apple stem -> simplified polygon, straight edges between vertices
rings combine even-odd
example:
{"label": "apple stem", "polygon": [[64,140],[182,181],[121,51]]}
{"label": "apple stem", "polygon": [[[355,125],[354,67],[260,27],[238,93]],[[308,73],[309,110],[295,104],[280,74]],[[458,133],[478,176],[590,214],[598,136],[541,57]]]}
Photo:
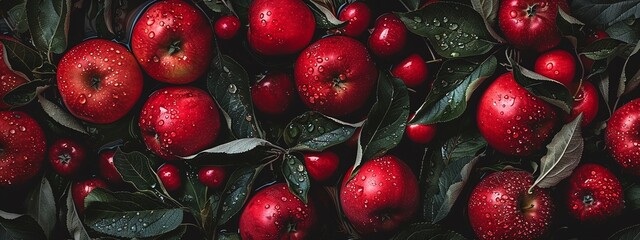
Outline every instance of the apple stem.
{"label": "apple stem", "polygon": [[168,52],[170,56],[177,52],[181,50],[180,45],[181,45],[181,41],[177,40],[179,41],[175,41],[170,44]]}
{"label": "apple stem", "polygon": [[537,3],[527,7],[526,12],[528,17],[530,17],[535,16],[537,8],[538,8],[538,4]]}
{"label": "apple stem", "polygon": [[71,157],[68,153],[64,153],[60,155],[59,154],[58,159],[63,163],[68,163],[70,161]]}
{"label": "apple stem", "polygon": [[99,77],[95,77],[95,76],[91,78],[91,87],[97,90],[98,89],[100,88],[100,84],[101,80]]}

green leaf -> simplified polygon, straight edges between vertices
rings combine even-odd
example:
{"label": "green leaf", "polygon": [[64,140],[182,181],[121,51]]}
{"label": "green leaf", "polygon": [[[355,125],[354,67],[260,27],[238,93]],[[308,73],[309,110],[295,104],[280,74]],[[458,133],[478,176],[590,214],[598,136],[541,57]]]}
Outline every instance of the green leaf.
{"label": "green leaf", "polygon": [[229,178],[223,194],[220,218],[217,225],[222,225],[226,223],[241,210],[248,198],[253,186],[255,179],[263,168],[264,164],[256,167],[243,167],[236,170]]}
{"label": "green leaf", "polygon": [[525,68],[516,63],[513,59],[509,58],[509,60],[513,68],[513,74],[516,82],[532,94],[548,103],[558,107],[568,114],[571,110],[573,102],[573,98],[568,89],[563,85],[557,81],[543,76]]}
{"label": "green leaf", "polygon": [[203,1],[206,7],[208,8],[212,11],[216,13],[229,13],[230,11],[230,9],[229,9],[224,1],[216,0],[205,0],[207,1]]}
{"label": "green leaf", "polygon": [[467,240],[463,236],[455,232],[446,229],[439,225],[427,222],[417,222],[419,223],[414,223],[405,228],[390,239],[393,240],[438,240],[442,239],[453,240]]}
{"label": "green leaf", "polygon": [[237,15],[243,24],[247,24],[248,22],[248,9],[250,4],[252,0],[224,0],[224,1],[228,7],[230,2],[233,9],[233,10]]}
{"label": "green leaf", "polygon": [[399,0],[409,9],[407,10],[413,11],[418,10],[419,6],[420,8],[421,0]]}
{"label": "green leaf", "polygon": [[23,106],[31,102],[37,97],[38,93],[49,87],[50,81],[44,80],[35,80],[23,84],[17,87],[6,94],[2,99],[5,103],[14,107],[18,107]]}
{"label": "green leaf", "polygon": [[300,199],[303,203],[308,204],[308,196],[311,185],[309,176],[305,166],[299,155],[293,154],[286,154],[282,163],[282,171],[288,186],[291,192]]}
{"label": "green leaf", "polygon": [[144,240],[180,240],[184,239],[183,235],[187,232],[187,226],[188,225],[184,224],[179,226],[175,229],[167,233],[157,236],[149,238],[145,238]]}
{"label": "green leaf", "polygon": [[261,146],[271,146],[275,147],[276,146],[266,140],[258,138],[242,138],[240,139],[234,140],[227,143],[222,144],[209,149],[204,150],[196,154],[181,158],[187,160],[192,159],[196,157],[201,154],[207,153],[212,154],[220,153],[221,154],[236,154],[245,153],[254,149]]}
{"label": "green leaf", "polygon": [[23,215],[5,212],[0,209],[0,239],[7,240],[20,240],[24,239],[35,240],[42,240],[47,239],[43,231],[36,221],[31,217],[27,215]]}
{"label": "green leaf", "polygon": [[91,238],[87,232],[80,218],[73,200],[71,189],[71,186],[68,186],[66,193],[66,210],[67,208],[66,215],[66,227],[69,234],[74,240],[91,240]]}
{"label": "green leaf", "polygon": [[5,38],[0,36],[0,41],[4,47],[4,52],[10,66],[12,70],[18,71],[24,74],[29,77],[30,80],[33,77],[31,72],[44,64],[42,58],[38,52],[16,40],[12,39]]}
{"label": "green leaf", "polygon": [[250,93],[249,82],[249,76],[243,67],[229,56],[223,55],[219,64],[214,59],[214,65],[207,76],[207,88],[222,110],[232,134],[237,138],[250,138],[262,136],[254,112]]}
{"label": "green leaf", "polygon": [[449,163],[459,159],[476,156],[478,151],[486,147],[487,143],[485,139],[481,136],[479,132],[473,131],[475,132],[456,135],[447,140],[443,145],[441,151],[443,159],[446,163]]}
{"label": "green leaf", "polygon": [[621,21],[631,18],[640,19],[640,0],[610,1],[586,0],[576,0],[574,1],[570,1],[572,13],[578,18],[581,19],[590,25],[609,26]]}
{"label": "green leaf", "polygon": [[41,227],[47,238],[51,237],[56,224],[56,205],[52,189],[50,184],[46,177],[43,176],[39,184],[34,187],[29,194],[27,201],[27,214],[35,219],[36,221]]}
{"label": "green leaf", "polygon": [[425,211],[428,215],[431,222],[439,222],[447,216],[464,187],[474,166],[480,157],[479,155],[475,157],[465,157],[457,159],[450,164],[444,167],[438,181],[438,186],[439,192],[432,197],[431,196],[430,202],[426,203],[428,207]]}
{"label": "green leaf", "polygon": [[632,185],[634,186],[628,188],[624,190],[625,205],[629,210],[634,211],[640,210],[640,185]]}
{"label": "green leaf", "polygon": [[474,10],[480,14],[484,21],[485,26],[487,30],[491,35],[495,39],[502,43],[506,41],[495,31],[494,27],[496,24],[497,17],[499,6],[499,0],[471,0],[471,4]]}
{"label": "green leaf", "polygon": [[84,134],[88,134],[86,131],[84,126],[74,117],[69,113],[54,103],[50,101],[41,95],[37,95],[38,101],[46,114],[54,120],[54,121],[67,128]]}
{"label": "green leaf", "polygon": [[619,22],[613,25],[606,29],[606,31],[609,35],[609,37],[630,44],[640,41],[640,21],[631,19],[633,20],[628,20]]}
{"label": "green leaf", "polygon": [[132,184],[137,189],[141,191],[146,190],[157,191],[167,196],[169,195],[155,172],[151,166],[150,160],[143,154],[136,151],[129,153],[124,153],[118,148],[113,158],[113,163],[125,182]]}
{"label": "green leaf", "polygon": [[92,191],[85,200],[85,204],[87,207],[85,211],[85,224],[95,231],[112,236],[126,238],[139,238],[156,236],[167,233],[175,229],[182,223],[183,217],[183,211],[181,208],[172,206],[166,203],[152,193],[146,192],[111,192],[105,189],[97,188]]}
{"label": "green leaf", "polygon": [[[638,66],[638,62],[640,59],[640,54],[638,54],[640,51],[640,41],[635,45],[635,47],[629,56],[625,61],[622,71],[618,88],[617,95],[619,97],[623,95],[628,94],[637,88],[640,84],[640,69]],[[632,70],[630,74],[628,74],[628,70]]]}
{"label": "green leaf", "polygon": [[623,229],[617,232],[608,238],[610,240],[636,240],[640,238],[640,224],[638,224]]}
{"label": "green leaf", "polygon": [[321,29],[331,29],[341,27],[347,24],[345,21],[338,20],[335,13],[332,9],[326,8],[329,7],[317,2],[325,3],[326,2],[315,0],[306,0],[307,5],[312,12],[314,16],[317,27]]}
{"label": "green leaf", "polygon": [[242,240],[239,234],[237,233],[227,232],[223,232],[218,235],[218,239],[221,240]]}
{"label": "green leaf", "polygon": [[547,146],[547,154],[540,159],[540,174],[529,189],[530,193],[536,185],[541,188],[549,188],[555,186],[562,180],[570,175],[580,161],[584,147],[584,140],[582,137],[580,123],[582,120],[582,113],[571,122],[564,125],[560,131],[556,134],[552,140]]}
{"label": "green leaf", "polygon": [[207,203],[208,199],[208,188],[200,182],[198,178],[198,171],[189,166],[185,169],[186,175],[186,180],[183,185],[182,191],[178,200],[185,206],[189,208],[192,214],[198,223],[202,224],[207,221],[208,207]]}
{"label": "green leaf", "polygon": [[419,108],[411,122],[422,124],[432,124],[440,122],[447,122],[457,118],[463,114],[467,107],[467,103],[478,86],[485,80],[493,74],[497,66],[497,59],[493,55],[481,63],[473,62],[467,59],[455,59],[447,61],[442,65],[434,83],[433,90],[430,92],[422,106]]}
{"label": "green leaf", "polygon": [[449,58],[459,58],[481,55],[487,52],[497,44],[484,25],[483,17],[471,7],[466,5],[452,2],[436,2],[431,4],[426,5],[423,9],[412,12],[404,13],[396,13],[407,27],[408,30],[420,36],[427,37],[433,46],[435,51],[441,56]]}
{"label": "green leaf", "polygon": [[221,196],[222,192],[216,191],[209,197],[206,203],[208,206],[204,215],[208,216],[205,222],[204,227],[206,234],[211,238],[216,235],[216,230],[218,218],[218,213],[221,200]]}
{"label": "green leaf", "polygon": [[409,98],[407,89],[402,80],[392,77],[390,73],[386,72],[380,72],[377,89],[377,100],[371,109],[361,131],[358,141],[358,146],[354,169],[356,169],[360,164],[373,158],[381,156],[398,144],[404,133],[409,112]]}
{"label": "green leaf", "polygon": [[8,9],[6,12],[6,20],[9,25],[13,26],[13,30],[14,30],[20,34],[26,33],[29,29],[26,12],[26,0],[18,0],[14,1],[4,1],[10,4],[16,4],[12,6],[5,5],[5,3],[0,4],[0,9]]}
{"label": "green leaf", "polygon": [[344,142],[352,136],[358,124],[349,124],[333,118],[324,115],[318,112],[311,111],[303,114],[295,118],[287,125],[283,134],[285,142],[292,150],[301,151],[321,151]]}
{"label": "green leaf", "polygon": [[617,55],[621,55],[622,51],[623,53],[627,47],[627,44],[619,40],[614,39],[610,38],[606,38],[604,39],[598,40],[591,44],[585,47],[581,53],[583,55],[590,59],[595,60],[600,60],[609,58]]}
{"label": "green leaf", "polygon": [[29,28],[34,44],[40,51],[48,53],[51,52],[58,54],[63,53],[67,47],[67,36],[69,29],[69,22],[71,6],[71,0],[26,0],[26,11]]}
{"label": "green leaf", "polygon": [[201,151],[201,152],[191,156],[183,157],[185,160],[195,159],[202,164],[207,165],[254,165],[271,159],[285,151],[283,149],[265,140],[258,138],[242,138],[225,143],[212,148]]}
{"label": "green leaf", "polygon": [[585,24],[566,13],[560,8],[558,8],[558,16],[556,19],[556,24],[559,30],[563,36],[568,37],[573,42],[574,47],[578,45],[577,43],[578,39],[585,39],[586,37],[582,30]]}

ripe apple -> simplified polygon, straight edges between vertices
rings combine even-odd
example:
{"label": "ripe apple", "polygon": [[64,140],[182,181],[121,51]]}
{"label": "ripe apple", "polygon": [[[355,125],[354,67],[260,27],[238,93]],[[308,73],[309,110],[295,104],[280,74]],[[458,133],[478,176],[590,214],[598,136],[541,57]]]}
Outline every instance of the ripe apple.
{"label": "ripe apple", "polygon": [[483,179],[473,190],[468,203],[468,214],[471,225],[478,239],[537,239],[547,231],[551,225],[554,207],[549,190],[535,187],[531,194],[527,191],[533,183],[533,174],[523,171],[507,171],[493,173]]}
{"label": "ripe apple", "polygon": [[131,46],[133,53],[145,72],[158,81],[174,84],[186,84],[194,81],[204,74],[208,69],[215,50],[213,46],[213,30],[207,18],[201,10],[184,1],[178,0],[162,0],[154,3],[144,11],[134,26],[131,41]]}
{"label": "ripe apple", "polygon": [[368,39],[368,43],[369,47],[374,54],[380,57],[389,57],[398,53],[405,47],[407,38],[407,30],[403,22],[398,17],[391,13],[387,13],[380,16],[375,22],[373,31]]}
{"label": "ripe apple", "polygon": [[[20,73],[12,70],[10,66],[7,64],[8,62],[4,46],[0,40],[0,43],[0,96],[0,110],[7,109],[11,106],[4,103],[3,99],[7,93],[11,91],[20,85],[28,82],[27,77]],[[0,36],[3,39],[7,37],[0,35]]]}
{"label": "ripe apple", "polygon": [[268,73],[254,84],[251,89],[251,94],[254,106],[261,112],[271,115],[278,115],[284,113],[294,101],[294,89],[293,82],[287,73]]}
{"label": "ripe apple", "polygon": [[96,188],[102,188],[107,189],[107,184],[99,178],[95,178],[85,180],[73,183],[71,191],[72,197],[78,213],[82,214],[85,210],[84,201],[87,196]]}
{"label": "ripe apple", "polygon": [[17,111],[0,111],[0,187],[19,186],[30,180],[39,173],[45,156],[46,146],[46,141],[44,133],[40,126],[35,120],[25,113]]}
{"label": "ripe apple", "polygon": [[222,187],[225,181],[227,174],[225,168],[217,166],[204,166],[200,168],[198,174],[198,178],[201,183],[210,188],[215,189]]}
{"label": "ripe apple", "polygon": [[248,15],[249,27],[247,35],[250,46],[259,53],[265,55],[285,55],[295,53],[306,47],[311,41],[315,31],[315,19],[311,11],[302,0],[254,0],[249,4]]}
{"label": "ripe apple", "polygon": [[508,42],[520,49],[530,49],[542,52],[557,46],[560,42],[561,36],[556,26],[556,18],[558,14],[558,6],[565,12],[569,14],[569,7],[566,0],[502,0],[498,12],[498,18],[499,26]]}
{"label": "ripe apple", "polygon": [[364,33],[367,29],[370,23],[372,15],[370,8],[366,4],[362,2],[354,2],[345,6],[340,12],[338,18],[339,20],[347,22],[346,26],[345,26],[339,30],[339,33],[343,34],[347,36],[355,37],[359,36]]}
{"label": "ripe apple", "polygon": [[561,83],[567,87],[571,86],[571,84],[575,77],[577,63],[573,55],[565,50],[557,49],[546,52],[542,54],[535,60],[534,69],[535,72],[544,76],[555,80]]}
{"label": "ripe apple", "polygon": [[84,163],[87,157],[86,150],[84,146],[77,142],[73,140],[69,139],[59,139],[52,144],[49,149],[48,154],[48,158],[51,165],[54,171],[60,175],[66,177],[72,177],[76,175]]}
{"label": "ripe apple", "polygon": [[214,31],[217,36],[222,39],[227,40],[234,38],[238,33],[241,23],[239,19],[234,15],[221,16],[215,23],[214,26]]}
{"label": "ripe apple", "polygon": [[581,112],[583,116],[581,123],[581,127],[584,127],[590,124],[595,118],[598,112],[599,106],[598,91],[592,83],[588,81],[583,81],[578,90],[577,94],[574,98],[574,103],[572,107],[571,114],[568,118],[567,122],[573,121]]}
{"label": "ripe apple", "polygon": [[402,61],[392,68],[391,72],[394,77],[400,78],[404,82],[407,87],[414,88],[419,86],[427,80],[428,74],[428,67],[423,58],[419,55],[414,53]]}
{"label": "ripe apple", "polygon": [[341,36],[331,36],[317,41],[304,50],[297,59],[294,69],[295,82],[302,101],[311,109],[330,116],[342,116],[353,112],[365,104],[375,86],[378,76],[378,72],[366,48],[359,42],[352,38]]}
{"label": "ripe apple", "polygon": [[621,166],[632,174],[640,176],[640,135],[638,134],[640,131],[640,98],[633,100],[614,111],[607,124],[605,138],[605,142],[607,147],[614,158]]}
{"label": "ripe apple", "polygon": [[181,188],[182,184],[180,169],[174,165],[169,163],[166,163],[158,168],[157,173],[158,176],[166,190],[170,192],[174,192]]}
{"label": "ripe apple", "polygon": [[548,104],[542,100],[534,96],[521,86],[514,80],[513,73],[509,72],[498,77],[486,90],[480,100],[477,113],[477,122],[480,132],[491,147],[504,154],[518,156],[527,156],[540,149],[547,140],[552,137],[553,131],[558,121],[555,110]]}
{"label": "ripe apple", "polygon": [[124,183],[124,181],[122,177],[117,170],[114,164],[113,159],[116,151],[108,150],[99,154],[98,158],[99,172],[100,176],[104,179],[109,183],[113,185],[118,185]]}
{"label": "ripe apple", "polygon": [[142,132],[143,139],[147,147],[155,154],[166,160],[174,160],[181,156],[189,156],[212,145],[217,138],[220,126],[219,115],[215,102],[207,93],[200,89],[188,86],[176,86],[159,89],[152,94],[142,108],[138,124]]}
{"label": "ripe apple", "polygon": [[76,117],[89,122],[102,124],[111,123],[125,116],[132,108],[141,95],[143,86],[143,76],[134,57],[124,46],[111,41],[100,39],[90,39],[75,46],[65,54],[58,64],[57,73],[57,84],[62,100],[70,112]]}
{"label": "ripe apple", "polygon": [[283,183],[279,183],[264,188],[258,191],[247,203],[240,217],[239,224],[239,231],[242,239],[250,240],[253,239],[268,240],[291,239],[305,239],[311,236],[312,231],[317,222],[317,211],[311,199],[306,205],[294,195],[290,191],[287,185]]}
{"label": "ripe apple", "polygon": [[568,198],[566,203],[571,214],[577,219],[581,221],[592,222],[602,222],[621,213],[624,207],[622,186],[616,176],[605,167],[592,163],[588,163],[580,166],[574,170],[568,181],[569,185],[567,194]]}
{"label": "ripe apple", "polygon": [[428,144],[435,138],[437,131],[437,124],[408,124],[405,131],[407,136],[412,142],[420,144]]}
{"label": "ripe apple", "polygon": [[389,234],[408,223],[415,216],[418,206],[420,193],[417,180],[411,169],[401,160],[391,155],[387,155],[365,162],[351,180],[350,178],[352,170],[348,170],[342,181],[339,198],[344,214],[356,231],[364,236],[370,236],[374,234]]}
{"label": "ripe apple", "polygon": [[304,154],[304,162],[308,173],[310,177],[314,180],[318,182],[325,182],[330,179],[336,172],[340,162],[339,156],[333,152],[329,151],[325,151],[323,152],[309,152]]}

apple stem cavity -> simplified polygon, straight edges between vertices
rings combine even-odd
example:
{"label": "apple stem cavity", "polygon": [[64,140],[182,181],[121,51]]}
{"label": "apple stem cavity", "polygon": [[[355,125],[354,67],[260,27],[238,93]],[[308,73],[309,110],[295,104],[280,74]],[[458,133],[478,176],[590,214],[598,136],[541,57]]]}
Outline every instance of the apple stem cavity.
{"label": "apple stem cavity", "polygon": [[181,41],[179,40],[172,42],[169,47],[168,53],[170,54],[168,55],[173,55],[175,53],[179,52],[181,49]]}
{"label": "apple stem cavity", "polygon": [[100,88],[101,79],[99,77],[95,76],[91,78],[91,87],[97,90]]}
{"label": "apple stem cavity", "polygon": [[59,154],[58,159],[63,163],[68,163],[71,159],[71,158],[70,154],[66,153],[64,153],[60,155]]}
{"label": "apple stem cavity", "polygon": [[537,3],[527,7],[526,12],[528,17],[532,17],[536,15],[536,11],[538,7],[538,4]]}
{"label": "apple stem cavity", "polygon": [[583,196],[583,198],[582,202],[586,205],[592,205],[595,201],[595,200],[592,195],[593,194],[587,194]]}

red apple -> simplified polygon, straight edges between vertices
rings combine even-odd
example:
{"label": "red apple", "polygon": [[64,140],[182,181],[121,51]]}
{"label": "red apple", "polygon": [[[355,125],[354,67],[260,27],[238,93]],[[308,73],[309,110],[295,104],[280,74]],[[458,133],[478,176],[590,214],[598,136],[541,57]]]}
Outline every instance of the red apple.
{"label": "red apple", "polygon": [[606,168],[596,164],[588,163],[580,166],[574,170],[568,181],[569,185],[567,194],[568,198],[566,203],[571,214],[577,219],[581,221],[592,222],[602,222],[621,213],[624,207],[624,202],[622,187],[616,176]]}
{"label": "red apple", "polygon": [[152,77],[158,81],[175,84],[183,84],[193,82],[205,73],[209,68],[215,50],[213,46],[213,30],[207,18],[201,10],[184,1],[178,0],[162,0],[154,3],[144,11],[134,26],[131,41],[131,48],[136,58],[144,70]]}
{"label": "red apple", "polygon": [[218,189],[223,186],[227,174],[225,168],[217,166],[205,166],[199,169],[198,178],[201,183],[210,188],[214,189]]}
{"label": "red apple", "polygon": [[147,147],[155,154],[166,160],[174,160],[181,156],[189,156],[212,145],[217,138],[220,126],[219,115],[215,102],[207,93],[198,88],[186,86],[179,86],[160,89],[153,93],[143,106],[138,123],[142,132],[143,139]]}
{"label": "red apple", "polygon": [[214,31],[217,36],[222,39],[228,40],[233,38],[237,35],[240,28],[241,22],[236,16],[232,15],[226,15],[228,16],[223,16],[217,20],[214,25]]}
{"label": "red apple", "polygon": [[111,41],[100,39],[91,39],[83,42],[75,46],[65,54],[58,64],[57,73],[57,84],[62,100],[70,112],[76,117],[89,122],[102,124],[111,123],[124,117],[132,108],[141,95],[143,86],[143,79],[142,74],[133,55],[123,46]]}
{"label": "red apple", "polygon": [[435,138],[437,131],[437,124],[408,124],[405,131],[407,136],[412,142],[420,144],[428,144]]}
{"label": "red apple", "polygon": [[552,106],[540,99],[534,96],[516,82],[513,77],[513,73],[509,72],[497,78],[486,90],[480,100],[477,112],[477,122],[480,132],[491,147],[502,153],[517,156],[527,156],[540,149],[552,137],[554,129],[558,121],[555,111]]}
{"label": "red apple", "polygon": [[118,185],[124,183],[124,181],[122,177],[117,170],[114,164],[113,159],[116,151],[108,150],[99,154],[98,158],[99,172],[100,176],[104,179],[109,183],[114,185]]}
{"label": "red apple", "polygon": [[581,112],[583,116],[581,123],[581,127],[584,127],[590,124],[595,118],[598,112],[599,106],[598,92],[594,85],[590,82],[586,81],[582,81],[582,84],[578,90],[577,94],[574,98],[574,103],[571,111],[571,115],[568,117],[567,122],[573,121]]}
{"label": "red apple", "polygon": [[[0,110],[7,109],[11,106],[4,103],[3,99],[7,93],[11,91],[20,85],[28,82],[27,77],[20,73],[15,71],[7,64],[8,60],[6,55],[4,46],[0,40]],[[7,37],[0,35],[1,40]]]}
{"label": "red apple", "polygon": [[366,4],[362,2],[354,2],[345,6],[340,12],[338,18],[339,20],[347,22],[346,26],[345,26],[339,30],[340,33],[352,37],[356,37],[364,33],[367,29],[370,23],[372,15],[370,8]]}
{"label": "red apple", "polygon": [[416,178],[412,171],[406,164],[396,157],[391,155],[385,156],[368,161],[363,164],[353,178],[349,179],[351,175],[351,170],[344,176],[340,191],[340,203],[345,216],[357,231],[364,236],[371,236],[375,234],[389,234],[410,222],[414,217],[418,208],[420,192]]}
{"label": "red apple", "polygon": [[70,139],[59,139],[52,144],[49,149],[48,154],[48,158],[51,165],[54,171],[60,175],[66,177],[72,177],[76,175],[84,163],[87,157],[86,150],[82,145],[75,141]]}
{"label": "red apple", "polygon": [[251,88],[251,94],[254,106],[261,112],[271,115],[278,115],[284,113],[294,101],[294,87],[291,78],[286,73],[269,73],[257,81]]}
{"label": "red apple", "polygon": [[330,179],[336,172],[340,162],[340,157],[333,152],[329,151],[323,152],[309,152],[304,154],[304,162],[308,173],[311,178],[316,181],[321,182],[325,182]]}
{"label": "red apple", "polygon": [[174,165],[169,163],[165,163],[157,169],[157,174],[163,185],[168,192],[174,192],[181,188],[182,184],[180,169]]}
{"label": "red apple", "polygon": [[404,82],[406,86],[410,88],[414,88],[419,86],[427,80],[428,74],[428,67],[423,58],[419,55],[414,53],[402,61],[392,68],[391,72],[394,77],[400,78]]}
{"label": "red apple", "polygon": [[295,63],[294,76],[299,95],[306,106],[314,110],[330,116],[342,116],[354,112],[365,104],[375,86],[378,76],[378,71],[365,47],[359,42],[352,38],[341,36],[332,36],[320,40],[314,43],[302,52]]}
{"label": "red apple", "polygon": [[640,135],[638,134],[640,131],[640,99],[635,99],[630,102],[615,110],[612,115],[607,124],[605,139],[606,145],[614,159],[625,169],[631,173],[640,176]]}
{"label": "red apple", "polygon": [[284,239],[299,240],[306,239],[312,236],[310,232],[312,231],[317,222],[316,210],[310,198],[308,204],[305,204],[294,195],[290,191],[287,185],[283,183],[279,183],[264,188],[258,191],[247,203],[240,217],[239,224],[239,231],[242,239],[249,240],[277,240]]}
{"label": "red apple", "polygon": [[601,29],[594,29],[593,31],[592,29],[585,40],[585,44],[588,45],[592,44],[593,43],[598,40],[611,37],[609,35],[609,34]]}
{"label": "red apple", "polygon": [[253,0],[249,6],[248,13],[249,28],[247,35],[250,46],[256,51],[261,54],[268,55],[285,55],[295,53],[306,47],[311,41],[315,31],[315,19],[311,11],[302,0]]}
{"label": "red apple", "polygon": [[527,191],[533,183],[533,174],[523,171],[506,171],[493,173],[483,179],[473,190],[468,203],[468,214],[471,225],[476,235],[480,239],[537,239],[547,231],[551,225],[554,207],[549,190],[535,187],[531,194]]}
{"label": "red apple", "polygon": [[387,13],[380,16],[375,22],[373,31],[368,39],[368,43],[369,47],[374,54],[381,57],[389,57],[398,53],[405,47],[407,38],[407,30],[403,22],[398,17],[391,13]]}
{"label": "red apple", "polygon": [[40,126],[35,120],[25,113],[16,111],[0,111],[0,187],[19,186],[30,180],[40,172],[45,157],[46,145],[46,141],[44,133]]}
{"label": "red apple", "polygon": [[534,66],[534,71],[539,74],[557,81],[568,87],[570,86],[573,81],[575,77],[577,63],[573,55],[566,51],[558,49],[541,54],[536,60]]}
{"label": "red apple", "polygon": [[93,179],[89,179],[84,181],[75,182],[72,186],[71,192],[74,203],[78,212],[78,213],[82,214],[85,209],[84,201],[87,196],[96,188],[102,188],[107,189],[107,184],[103,181],[94,177]]}
{"label": "red apple", "polygon": [[569,14],[569,7],[566,0],[502,0],[500,4],[498,15],[499,26],[508,42],[521,49],[530,49],[542,52],[552,48],[558,45],[561,39],[561,35],[556,26],[556,18],[558,14],[558,6],[565,12]]}

